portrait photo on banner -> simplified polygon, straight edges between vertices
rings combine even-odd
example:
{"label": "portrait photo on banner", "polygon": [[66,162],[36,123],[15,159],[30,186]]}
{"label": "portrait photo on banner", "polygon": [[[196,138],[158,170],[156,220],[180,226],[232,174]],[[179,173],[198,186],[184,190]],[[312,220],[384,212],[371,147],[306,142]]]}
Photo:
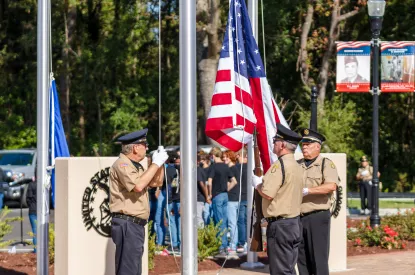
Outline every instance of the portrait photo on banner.
{"label": "portrait photo on banner", "polygon": [[349,55],[343,56],[339,55],[337,58],[337,83],[366,83],[370,82],[370,56],[363,56]]}

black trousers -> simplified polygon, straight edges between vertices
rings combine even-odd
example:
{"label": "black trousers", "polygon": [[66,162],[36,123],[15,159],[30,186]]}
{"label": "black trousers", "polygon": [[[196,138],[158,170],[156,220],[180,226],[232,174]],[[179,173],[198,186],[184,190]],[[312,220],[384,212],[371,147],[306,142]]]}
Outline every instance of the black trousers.
{"label": "black trousers", "polygon": [[144,249],[145,231],[144,226],[119,218],[112,218],[112,226],[111,230],[112,238],[116,246],[115,261],[115,265],[116,275],[141,275],[142,271],[142,257]]}
{"label": "black trousers", "polygon": [[301,217],[303,239],[300,245],[297,265],[300,275],[329,275],[329,268],[328,264],[330,240],[330,229],[331,215],[329,210],[327,210]]}
{"label": "black trousers", "polygon": [[371,205],[372,185],[370,185],[368,181],[361,181],[359,185],[360,189],[361,208],[362,210],[366,209],[366,208],[370,210],[371,209]]}
{"label": "black trousers", "polygon": [[296,273],[294,268],[298,257],[298,248],[301,241],[300,224],[299,216],[295,218],[281,219],[268,224],[267,231],[267,252],[269,261],[270,273],[271,275],[284,274],[295,275]]}

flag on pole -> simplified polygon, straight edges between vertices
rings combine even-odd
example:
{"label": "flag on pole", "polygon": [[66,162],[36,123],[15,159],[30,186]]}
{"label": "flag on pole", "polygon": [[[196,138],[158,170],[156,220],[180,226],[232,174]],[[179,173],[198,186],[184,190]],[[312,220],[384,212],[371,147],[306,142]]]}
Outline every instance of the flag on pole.
{"label": "flag on pole", "polygon": [[264,171],[265,173],[277,157],[272,153],[273,147],[272,137],[276,134],[276,124],[280,123],[289,127],[274,99],[267,80],[263,64],[252,29],[245,1],[231,0],[226,31],[220,56],[211,108],[206,125],[205,134],[221,145],[233,151],[238,151],[247,143],[252,140],[255,127],[257,131],[257,139]]}
{"label": "flag on pole", "polygon": [[[56,85],[54,78],[52,77],[50,84],[49,97],[49,151],[50,157],[49,159],[51,167],[55,165],[55,159],[58,157],[68,157],[70,156],[68,147],[65,135],[61,117],[59,101],[58,96]],[[53,206],[55,202],[55,171],[53,168],[51,178],[52,200]]]}

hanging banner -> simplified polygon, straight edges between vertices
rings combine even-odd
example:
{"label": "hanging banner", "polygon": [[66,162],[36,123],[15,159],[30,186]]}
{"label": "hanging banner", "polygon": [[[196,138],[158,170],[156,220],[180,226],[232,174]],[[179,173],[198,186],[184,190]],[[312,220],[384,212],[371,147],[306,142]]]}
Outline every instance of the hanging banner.
{"label": "hanging banner", "polygon": [[370,42],[337,42],[337,60],[336,83],[336,88],[337,92],[369,92],[370,88],[370,55],[371,49]]}
{"label": "hanging banner", "polygon": [[381,88],[382,92],[414,92],[414,47],[415,49],[414,42],[393,42],[381,42]]}

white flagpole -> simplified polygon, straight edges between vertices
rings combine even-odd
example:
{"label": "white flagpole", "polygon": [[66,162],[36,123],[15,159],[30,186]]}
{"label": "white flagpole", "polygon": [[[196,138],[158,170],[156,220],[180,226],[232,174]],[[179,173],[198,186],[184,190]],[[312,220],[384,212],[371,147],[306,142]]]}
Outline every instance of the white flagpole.
{"label": "white flagpole", "polygon": [[48,162],[48,98],[50,82],[49,75],[50,54],[49,47],[49,37],[50,27],[49,29],[50,0],[38,0],[37,47],[37,237],[38,241],[37,246],[37,275],[47,275],[49,266],[48,253],[48,230],[49,216],[47,204],[48,204],[48,198],[45,187],[46,169]]}
{"label": "white flagpole", "polygon": [[[253,201],[253,189],[250,182],[252,179],[248,177],[247,196],[247,242],[248,246],[247,247],[248,250],[247,255],[247,262],[241,264],[242,268],[250,269],[263,268],[265,264],[258,262],[258,257],[256,252],[250,252],[250,242],[251,220]],[[256,40],[258,41],[258,0],[248,0],[248,11],[251,22],[253,34]],[[249,141],[247,149],[248,149],[248,162],[247,167],[248,175],[251,175],[254,168],[254,156],[253,141]]]}
{"label": "white flagpole", "polygon": [[180,137],[181,165],[181,182],[183,186],[180,197],[182,213],[181,212],[182,246],[182,259],[181,264],[182,274],[189,275],[197,275],[197,257],[198,253],[197,244],[196,201],[196,149],[197,151],[196,130],[197,126],[196,121],[196,6],[194,0],[182,0],[180,3],[180,99]]}

